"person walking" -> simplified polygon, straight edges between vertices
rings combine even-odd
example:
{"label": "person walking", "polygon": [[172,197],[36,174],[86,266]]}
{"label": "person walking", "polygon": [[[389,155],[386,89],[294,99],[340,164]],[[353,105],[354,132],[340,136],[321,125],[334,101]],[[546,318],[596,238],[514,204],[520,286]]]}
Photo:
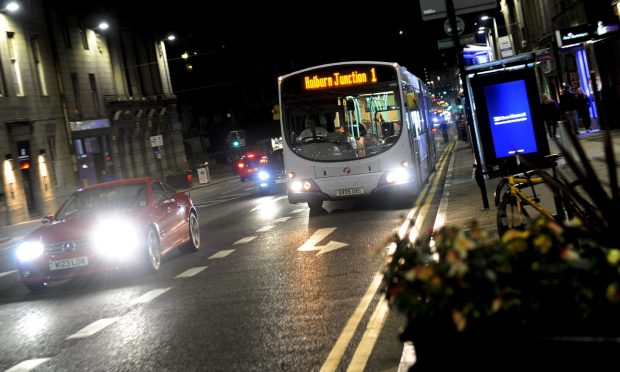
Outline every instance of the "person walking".
{"label": "person walking", "polygon": [[543,108],[543,118],[546,125],[547,131],[549,138],[555,138],[556,136],[557,124],[560,119],[560,110],[558,104],[547,94],[543,94],[542,106]]}
{"label": "person walking", "polygon": [[577,99],[572,92],[572,87],[566,84],[560,97],[560,102],[559,104],[560,110],[563,114],[564,118],[568,123],[570,128],[575,134],[579,134],[578,127]]}
{"label": "person walking", "polygon": [[591,120],[589,110],[590,104],[590,100],[588,96],[579,88],[576,95],[577,101],[577,111],[579,118],[581,118],[582,123],[586,131],[589,132],[591,131]]}

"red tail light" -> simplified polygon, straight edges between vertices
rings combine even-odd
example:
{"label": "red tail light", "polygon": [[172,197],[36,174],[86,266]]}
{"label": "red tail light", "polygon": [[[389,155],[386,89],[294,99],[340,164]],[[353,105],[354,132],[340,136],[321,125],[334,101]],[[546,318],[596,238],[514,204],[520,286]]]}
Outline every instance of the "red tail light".
{"label": "red tail light", "polygon": [[244,164],[242,163],[238,163],[238,168],[244,168]]}

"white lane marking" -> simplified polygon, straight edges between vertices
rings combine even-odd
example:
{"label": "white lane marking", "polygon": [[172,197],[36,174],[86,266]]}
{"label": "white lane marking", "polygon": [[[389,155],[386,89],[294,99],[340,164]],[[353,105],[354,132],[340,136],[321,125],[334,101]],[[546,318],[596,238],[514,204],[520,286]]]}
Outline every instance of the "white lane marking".
{"label": "white lane marking", "polygon": [[360,342],[355,352],[347,370],[349,372],[365,370],[366,365],[382,329],[389,311],[388,302],[384,297],[382,297],[371,317]]}
{"label": "white lane marking", "polygon": [[18,271],[16,270],[11,270],[13,271],[4,272],[0,273],[0,277],[6,276],[14,273]]}
{"label": "white lane marking", "polygon": [[284,222],[291,218],[292,217],[286,216],[288,217],[282,217],[275,220],[274,221],[275,223]]}
{"label": "white lane marking", "polygon": [[286,196],[281,196],[274,199],[273,202],[276,202],[281,200],[286,199],[289,197],[285,195]]}
{"label": "white lane marking", "polygon": [[274,226],[272,225],[268,225],[256,231],[259,232],[265,232],[270,230],[274,228]]}
{"label": "white lane marking", "polygon": [[254,190],[259,188],[257,187],[249,187],[251,188],[242,189],[245,191],[249,191]]}
{"label": "white lane marking", "polygon": [[67,337],[66,339],[76,339],[89,337],[93,335],[114,323],[120,319],[120,317],[113,317],[111,318],[106,318],[98,320],[88,325],[77,332]]}
{"label": "white lane marking", "polygon": [[349,244],[335,241],[329,241],[326,245],[322,246],[315,245],[324,239],[336,230],[335,226],[330,228],[317,229],[312,235],[303,245],[298,248],[298,251],[314,251],[319,250],[316,256],[326,253],[339,249],[348,245]]}
{"label": "white lane marking", "polygon": [[397,372],[405,372],[409,371],[410,367],[414,365],[416,361],[416,355],[414,347],[412,341],[408,341],[404,343],[403,351]]}
{"label": "white lane marking", "polygon": [[331,371],[335,371],[339,364],[346,350],[348,345],[354,334],[363,316],[367,310],[376,292],[382,281],[383,275],[381,274],[376,274],[353,314],[349,319],[346,325],[328,356],[320,371],[322,372]]}
{"label": "white lane marking", "polygon": [[306,210],[303,208],[301,209],[296,209],[290,212],[292,214],[304,212]]}
{"label": "white lane marking", "polygon": [[32,359],[24,361],[23,361],[12,367],[4,371],[7,372],[27,372],[46,362],[52,358],[39,358],[37,359]]}
{"label": "white lane marking", "polygon": [[200,267],[196,267],[189,269],[182,273],[176,276],[174,279],[187,278],[191,277],[199,273],[208,267],[206,266],[202,266]]}
{"label": "white lane marking", "polygon": [[233,252],[234,252],[234,249],[230,249],[232,250],[223,250],[216,253],[208,258],[209,259],[214,259],[223,258],[229,255]]}
{"label": "white lane marking", "polygon": [[225,192],[221,193],[223,195],[227,194],[236,190],[239,190],[240,188],[241,187],[238,187],[234,188]]}
{"label": "white lane marking", "polygon": [[147,303],[151,301],[159,296],[173,288],[171,287],[166,287],[168,288],[164,288],[154,289],[144,294],[133,301],[134,304],[142,304]]}
{"label": "white lane marking", "polygon": [[244,244],[245,244],[255,239],[257,237],[255,236],[251,236],[249,237],[245,237],[233,243],[233,245]]}

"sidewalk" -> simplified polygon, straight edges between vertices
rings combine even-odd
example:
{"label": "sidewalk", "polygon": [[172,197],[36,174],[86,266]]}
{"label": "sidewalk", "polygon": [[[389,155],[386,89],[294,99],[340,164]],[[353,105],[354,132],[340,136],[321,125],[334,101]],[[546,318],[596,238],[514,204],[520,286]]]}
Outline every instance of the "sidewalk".
{"label": "sidewalk", "polygon": [[[476,221],[479,227],[493,234],[497,232],[496,219],[496,208],[494,204],[494,191],[500,179],[496,178],[485,180],[487,195],[489,203],[489,209],[483,209],[483,205],[481,192],[473,177],[474,154],[471,150],[469,144],[459,140],[451,157],[451,163],[446,180],[446,188],[442,199],[446,198],[447,207],[445,211],[445,224],[462,228],[469,228],[472,222]],[[604,160],[605,156],[603,146],[603,132],[598,132],[583,133],[579,135],[580,142],[592,162],[593,167],[600,178],[607,179]],[[540,190],[542,205],[554,211],[552,198],[550,192],[543,184],[536,188],[537,194]],[[620,159],[620,131],[615,130],[611,132],[617,164]],[[556,153],[560,152],[554,141],[550,141],[550,153]],[[560,160],[558,169],[562,170],[567,168],[563,160]],[[567,169],[566,173],[571,174]]]}

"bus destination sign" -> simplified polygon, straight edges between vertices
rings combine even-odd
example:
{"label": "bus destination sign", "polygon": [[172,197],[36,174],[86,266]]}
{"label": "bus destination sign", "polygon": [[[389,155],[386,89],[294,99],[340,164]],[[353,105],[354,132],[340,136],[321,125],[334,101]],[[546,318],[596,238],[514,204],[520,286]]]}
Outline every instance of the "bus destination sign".
{"label": "bus destination sign", "polygon": [[364,85],[377,83],[378,81],[374,66],[367,71],[363,72],[356,70],[348,73],[336,72],[326,75],[315,74],[310,76],[304,76],[303,78],[305,90],[317,90],[336,87],[344,87]]}

